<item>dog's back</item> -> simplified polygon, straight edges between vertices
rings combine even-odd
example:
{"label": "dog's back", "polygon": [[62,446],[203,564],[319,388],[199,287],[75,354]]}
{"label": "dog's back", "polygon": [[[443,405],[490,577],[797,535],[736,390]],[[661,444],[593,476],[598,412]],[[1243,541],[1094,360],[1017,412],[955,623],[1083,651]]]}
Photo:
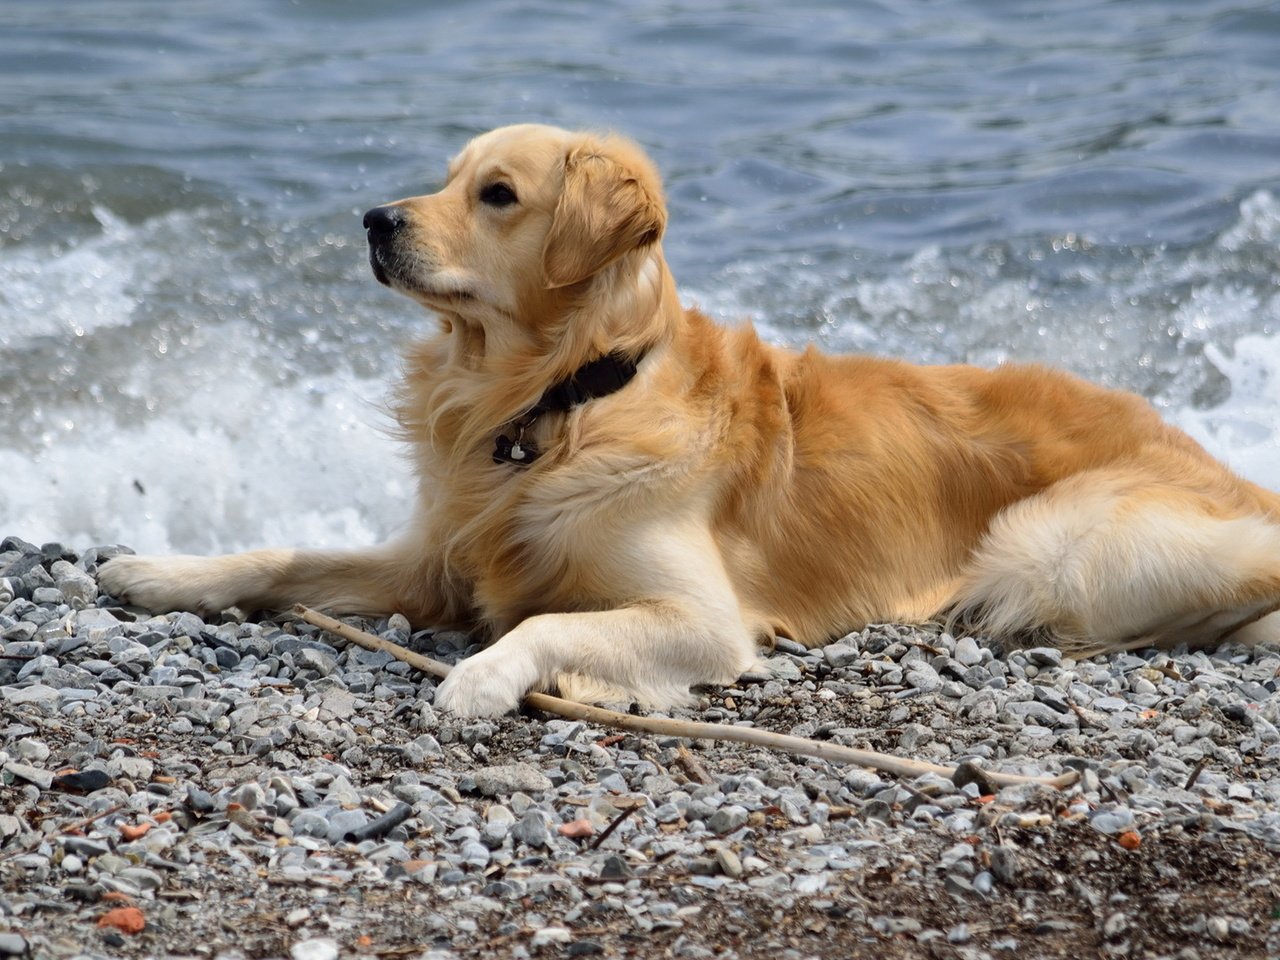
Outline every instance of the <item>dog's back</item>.
{"label": "dog's back", "polygon": [[731,574],[748,607],[777,632],[813,645],[874,619],[922,619],[942,615],[1009,638],[1037,636],[1075,647],[1103,648],[1147,642],[1213,642],[1280,605],[1280,497],[1236,477],[1135,395],[1096,386],[1048,367],[1008,365],[989,371],[966,366],[923,367],[866,357],[830,357],[811,350],[799,355],[761,345],[747,332],[733,338],[739,370],[756,370],[753,390],[780,406],[736,402],[742,422],[730,433],[757,438],[758,449],[733,456],[738,482],[716,522]]}

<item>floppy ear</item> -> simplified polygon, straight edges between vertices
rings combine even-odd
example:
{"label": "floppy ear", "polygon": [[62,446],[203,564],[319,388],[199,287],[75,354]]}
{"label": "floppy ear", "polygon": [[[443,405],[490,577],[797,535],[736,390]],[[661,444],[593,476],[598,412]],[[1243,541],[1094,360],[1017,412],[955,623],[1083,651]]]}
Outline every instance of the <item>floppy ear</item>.
{"label": "floppy ear", "polygon": [[576,148],[566,159],[564,185],[543,250],[544,273],[548,289],[568,286],[589,278],[628,252],[656,242],[661,238],[666,222],[666,213],[655,173],[644,167],[636,169],[601,151],[599,145],[589,144]]}

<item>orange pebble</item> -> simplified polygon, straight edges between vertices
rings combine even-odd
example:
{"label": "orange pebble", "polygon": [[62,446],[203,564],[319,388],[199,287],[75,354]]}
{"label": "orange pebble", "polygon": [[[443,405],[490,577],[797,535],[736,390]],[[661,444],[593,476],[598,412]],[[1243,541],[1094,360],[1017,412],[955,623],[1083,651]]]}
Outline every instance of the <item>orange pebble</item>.
{"label": "orange pebble", "polygon": [[97,927],[112,927],[126,934],[133,934],[140,933],[146,926],[145,918],[141,910],[136,907],[120,907],[111,910],[99,917],[97,921]]}
{"label": "orange pebble", "polygon": [[137,824],[120,824],[118,828],[124,840],[129,841],[137,840],[146,834],[150,830],[152,825],[147,823],[141,823]]}
{"label": "orange pebble", "polygon": [[1141,845],[1141,837],[1139,833],[1135,831],[1127,831],[1119,835],[1118,842],[1123,848],[1130,850],[1135,850]]}
{"label": "orange pebble", "polygon": [[590,819],[580,818],[560,825],[557,830],[560,835],[565,837],[577,839],[588,837],[593,835],[595,831]]}
{"label": "orange pebble", "polygon": [[171,812],[167,811],[159,811],[153,815],[153,817],[157,823],[162,823],[170,821],[172,818]]}
{"label": "orange pebble", "polygon": [[104,902],[119,902],[129,904],[133,904],[133,898],[128,894],[118,891],[108,891],[102,894],[101,900]]}

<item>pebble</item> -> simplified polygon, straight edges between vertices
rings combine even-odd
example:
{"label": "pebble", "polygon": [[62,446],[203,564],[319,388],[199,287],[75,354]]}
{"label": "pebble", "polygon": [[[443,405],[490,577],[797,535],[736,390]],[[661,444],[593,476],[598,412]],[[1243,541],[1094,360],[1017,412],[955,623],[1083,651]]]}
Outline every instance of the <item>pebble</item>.
{"label": "pebble", "polygon": [[31,783],[42,790],[47,790],[52,786],[53,772],[29,764],[12,761],[4,764],[3,771],[14,777]]}
{"label": "pebble", "polygon": [[477,770],[472,775],[477,790],[486,796],[506,797],[518,792],[530,794],[543,792],[552,788],[552,782],[539,770],[526,762],[485,767]]}
{"label": "pebble", "polygon": [[1127,808],[1119,807],[1095,810],[1090,816],[1090,824],[1099,832],[1109,836],[1121,833],[1129,829],[1135,824],[1135,818],[1133,812]]}
{"label": "pebble", "polygon": [[734,851],[726,847],[721,847],[716,852],[716,860],[721,870],[725,875],[735,879],[743,876],[744,870],[742,861]]}
{"label": "pebble", "polygon": [[290,955],[293,960],[337,960],[339,953],[339,945],[335,940],[324,938],[317,938],[297,942],[290,947]]}
{"label": "pebble", "polygon": [[860,651],[854,646],[844,643],[837,642],[822,648],[822,655],[825,662],[832,668],[841,669],[857,662],[861,657]]}
{"label": "pebble", "polygon": [[572,939],[571,931],[563,927],[552,927],[548,926],[534,931],[529,944],[535,949],[556,945],[564,945],[570,943]]}
{"label": "pebble", "polygon": [[954,656],[957,662],[966,667],[976,666],[982,662],[982,651],[977,642],[972,637],[962,636],[956,640]]}
{"label": "pebble", "polygon": [[1050,647],[1034,647],[1025,651],[1025,656],[1028,662],[1038,667],[1058,667],[1062,664],[1063,655],[1061,650]]}
{"label": "pebble", "polygon": [[530,810],[511,828],[510,834],[513,839],[532,848],[544,848],[549,846],[551,837],[544,814],[538,810]]}
{"label": "pebble", "polygon": [[931,666],[922,661],[914,664],[905,674],[905,682],[922,693],[933,693],[939,690],[943,682],[937,671]]}
{"label": "pebble", "polygon": [[1206,921],[1206,932],[1211,939],[1219,943],[1225,943],[1230,941],[1231,937],[1231,927],[1230,922],[1227,918],[1220,916],[1211,916]]}
{"label": "pebble", "polygon": [[1018,857],[1016,851],[1006,845],[994,846],[989,852],[990,860],[990,871],[1001,883],[1011,887],[1015,885],[1018,874]]}
{"label": "pebble", "polygon": [[725,834],[733,832],[746,823],[749,816],[748,812],[744,807],[736,805],[728,805],[716,811],[711,816],[707,822],[707,826],[710,831],[717,834]]}
{"label": "pebble", "polygon": [[783,656],[766,659],[764,662],[768,675],[772,678],[784,681],[799,681],[803,676],[801,668],[792,657]]}
{"label": "pebble", "polygon": [[600,871],[600,878],[605,881],[611,881],[624,880],[634,876],[634,872],[625,859],[616,855],[610,854],[605,859]]}

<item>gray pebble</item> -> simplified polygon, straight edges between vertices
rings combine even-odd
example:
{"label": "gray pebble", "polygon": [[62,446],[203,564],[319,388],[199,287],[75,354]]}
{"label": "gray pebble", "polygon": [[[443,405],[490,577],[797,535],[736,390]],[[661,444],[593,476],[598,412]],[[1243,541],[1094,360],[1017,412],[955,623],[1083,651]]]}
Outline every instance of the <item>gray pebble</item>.
{"label": "gray pebble", "polygon": [[43,741],[33,738],[23,738],[18,741],[14,748],[18,755],[25,761],[35,764],[43,763],[50,756],[50,748]]}
{"label": "gray pebble", "polygon": [[1034,647],[1025,651],[1025,657],[1029,663],[1038,667],[1057,667],[1061,665],[1063,656],[1061,650],[1051,647]]}
{"label": "gray pebble", "polygon": [[541,811],[532,808],[512,827],[510,832],[513,839],[533,848],[543,848],[550,846],[550,834],[545,817]]}
{"label": "gray pebble", "polygon": [[1104,808],[1093,811],[1090,817],[1090,822],[1094,829],[1106,835],[1116,835],[1129,829],[1133,826],[1135,819],[1132,811],[1122,807],[1115,808]]}
{"label": "gray pebble", "polygon": [[128,881],[143,891],[155,891],[163,887],[163,879],[158,872],[144,867],[135,866],[122,869],[117,875],[121,879]]}
{"label": "gray pebble", "polygon": [[744,807],[736,805],[727,805],[714,812],[707,822],[707,829],[716,834],[725,834],[733,832],[745,824],[748,818],[748,812]]}
{"label": "gray pebble", "polygon": [[625,880],[635,875],[630,865],[621,857],[611,854],[605,858],[600,873],[600,879],[607,881]]}
{"label": "gray pebble", "polygon": [[926,694],[938,692],[942,684],[942,679],[934,668],[930,664],[919,661],[912,664],[906,673],[905,678],[906,683]]}
{"label": "gray pebble", "polygon": [[515,792],[536,793],[551,789],[553,783],[540,771],[528,763],[513,763],[487,767],[477,770],[472,774],[477,791],[487,796],[500,797],[509,796]]}
{"label": "gray pebble", "polygon": [[991,848],[990,853],[990,872],[1002,883],[1008,886],[1013,886],[1018,874],[1018,858],[1016,852],[1010,847],[1003,845],[998,845]]}
{"label": "gray pebble", "polygon": [[60,559],[51,565],[50,572],[55,581],[55,586],[67,602],[78,609],[90,606],[96,601],[98,594],[96,580],[66,561]]}
{"label": "gray pebble", "polygon": [[785,681],[799,681],[803,675],[802,670],[793,658],[785,656],[768,658],[764,663],[769,675],[773,678]]}
{"label": "gray pebble", "polygon": [[4,772],[29,783],[33,784],[41,790],[47,790],[51,787],[53,776],[52,772],[40,767],[29,764],[12,761],[4,764],[3,768]]}
{"label": "gray pebble", "polygon": [[33,703],[51,702],[60,699],[60,693],[56,688],[37,683],[22,687],[8,686],[0,686],[0,694],[6,702],[14,706]]}
{"label": "gray pebble", "polygon": [[822,655],[827,664],[835,669],[842,669],[857,662],[861,657],[861,653],[856,647],[843,643],[838,642],[822,647]]}
{"label": "gray pebble", "polygon": [[716,861],[723,874],[735,879],[741,877],[745,871],[741,860],[735,852],[727,847],[722,846],[716,852]]}
{"label": "gray pebble", "polygon": [[84,857],[96,857],[110,852],[110,847],[105,841],[86,837],[66,836],[61,839],[62,846],[66,850]]}

